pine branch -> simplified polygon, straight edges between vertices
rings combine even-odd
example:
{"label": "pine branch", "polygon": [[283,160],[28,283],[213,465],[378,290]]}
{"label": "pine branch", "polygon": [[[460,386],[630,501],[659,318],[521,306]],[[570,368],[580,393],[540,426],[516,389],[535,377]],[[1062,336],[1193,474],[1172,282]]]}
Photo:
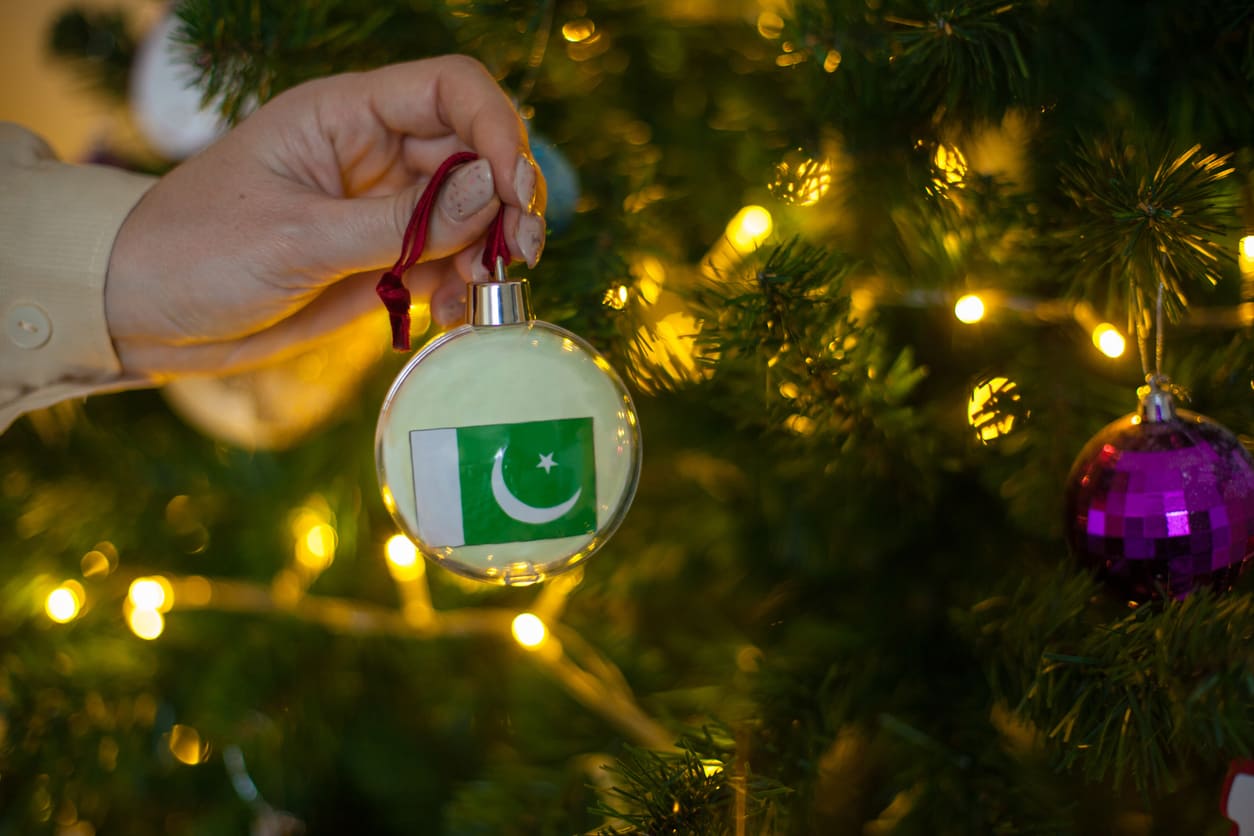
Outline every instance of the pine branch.
{"label": "pine branch", "polygon": [[599,830],[600,836],[625,836],[629,834],[690,834],[694,836],[723,836],[777,832],[778,802],[790,791],[770,778],[748,772],[748,765],[737,759],[732,741],[725,732],[717,740],[708,727],[701,738],[688,737],[681,741],[681,753],[660,753],[628,746],[610,770],[614,782],[607,795],[591,812],[624,824]]}
{"label": "pine branch", "polygon": [[1197,592],[1184,601],[1139,608],[1125,615],[1102,620],[1091,580],[1067,568],[1041,580],[1026,581],[1011,595],[980,602],[962,620],[983,652],[994,693],[1016,707],[1019,716],[1038,730],[1058,764],[1095,780],[1131,781],[1138,789],[1159,791],[1176,783],[1180,764],[1194,757],[1210,764],[1254,752],[1254,660],[1250,642],[1254,635],[1254,598],[1235,592],[1222,597]]}
{"label": "pine branch", "polygon": [[[758,268],[712,280],[697,292],[697,304],[707,325],[700,338],[707,357],[715,357],[715,380],[730,380],[733,386],[764,391],[765,424],[784,427],[797,436],[836,440],[845,451],[878,436],[899,438],[909,433],[914,414],[905,401],[927,372],[914,365],[909,347],[890,357],[865,316],[855,316],[844,281],[853,264],[846,258],[794,239],[769,251]],[[746,387],[746,376],[760,383]]]}
{"label": "pine branch", "polygon": [[1105,290],[1108,305],[1126,310],[1130,333],[1146,333],[1160,285],[1166,290],[1167,313],[1176,320],[1188,302],[1187,289],[1201,282],[1217,283],[1221,264],[1232,255],[1220,245],[1235,209],[1235,193],[1227,179],[1233,171],[1228,156],[1202,155],[1198,145],[1177,155],[1153,153],[1148,144],[1117,137],[1094,141],[1078,153],[1076,161],[1063,169],[1063,189],[1080,211],[1062,234],[1065,262],[1074,265],[1076,283],[1086,297]]}
{"label": "pine branch", "polygon": [[195,68],[206,102],[220,99],[222,114],[233,121],[242,117],[250,108],[303,81],[340,72],[369,69],[388,63],[456,51],[456,43],[447,28],[436,24],[440,19],[436,9],[418,4],[377,4],[361,0],[289,3],[274,0],[189,0],[178,7],[182,37],[195,48]]}
{"label": "pine branch", "polygon": [[930,0],[914,15],[885,14],[885,21],[893,27],[891,43],[903,90],[925,109],[942,104],[949,109],[986,99],[989,88],[1020,92],[1029,71],[1020,46],[1028,5],[1010,0],[970,0],[966,2],[948,3]]}

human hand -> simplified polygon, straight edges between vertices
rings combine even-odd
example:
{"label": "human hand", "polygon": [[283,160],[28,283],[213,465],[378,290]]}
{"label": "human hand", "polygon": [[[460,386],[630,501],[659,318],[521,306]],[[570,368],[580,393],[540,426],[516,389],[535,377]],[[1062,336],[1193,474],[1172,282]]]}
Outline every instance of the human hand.
{"label": "human hand", "polygon": [[534,266],[544,242],[545,183],[529,153],[525,130],[509,100],[479,62],[464,56],[447,56],[307,82],[275,97],[211,147],[172,170],[144,196],[121,227],[111,255],[105,290],[106,320],[124,372],[156,378],[190,372],[227,372],[255,365],[345,325],[380,306],[373,285],[396,258],[412,211],[431,173],[453,152],[473,150],[481,159],[457,168],[440,192],[421,262],[405,276],[415,299],[430,298],[435,320],[446,325],[462,317],[465,281],[488,278],[480,262],[488,225],[505,203],[504,229],[511,253]]}

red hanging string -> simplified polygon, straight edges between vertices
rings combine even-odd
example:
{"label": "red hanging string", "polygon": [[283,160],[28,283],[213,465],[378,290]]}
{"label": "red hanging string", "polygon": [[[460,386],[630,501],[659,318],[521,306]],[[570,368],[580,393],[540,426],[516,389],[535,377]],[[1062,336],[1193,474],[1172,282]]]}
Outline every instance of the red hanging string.
{"label": "red hanging string", "polygon": [[[383,274],[376,286],[376,292],[389,314],[394,351],[410,351],[410,315],[411,295],[401,277],[418,262],[425,248],[430,218],[440,189],[453,169],[479,158],[472,152],[458,152],[443,161],[433,174],[417,203],[403,237],[401,255],[391,269]],[[511,259],[503,227],[505,204],[502,203],[487,231],[487,239],[482,262],[491,277],[495,277],[496,260],[501,257],[507,265]]]}

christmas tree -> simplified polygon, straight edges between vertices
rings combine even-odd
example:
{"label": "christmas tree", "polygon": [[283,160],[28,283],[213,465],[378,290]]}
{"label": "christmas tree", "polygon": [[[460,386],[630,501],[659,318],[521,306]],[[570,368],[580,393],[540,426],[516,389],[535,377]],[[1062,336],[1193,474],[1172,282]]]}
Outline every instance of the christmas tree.
{"label": "christmas tree", "polygon": [[[1251,581],[1152,575],[1132,592],[1070,554],[1076,507],[1067,495],[1070,467],[1090,437],[1135,406],[1146,375],[1170,374],[1178,405],[1205,414],[1250,445],[1254,427],[1254,6],[1241,1],[817,0],[587,2],[583,0],[189,0],[177,8],[198,93],[228,120],[306,78],[456,51],[480,57],[520,105],[549,185],[549,246],[531,277],[536,315],[583,335],[620,370],[636,398],[646,452],[635,504],[612,541],[586,565],[533,587],[505,588],[467,581],[423,561],[392,523],[377,488],[373,443],[379,404],[406,357],[386,355],[386,334],[363,324],[359,345],[315,348],[276,371],[67,403],[27,416],[0,437],[4,647],[0,679],[0,833],[743,834],[1228,833],[1220,799],[1229,764],[1254,752]],[[82,12],[61,20],[52,44],[107,89],[123,90],[142,34],[120,16]],[[1233,521],[1237,565],[1254,546],[1249,517]]]}

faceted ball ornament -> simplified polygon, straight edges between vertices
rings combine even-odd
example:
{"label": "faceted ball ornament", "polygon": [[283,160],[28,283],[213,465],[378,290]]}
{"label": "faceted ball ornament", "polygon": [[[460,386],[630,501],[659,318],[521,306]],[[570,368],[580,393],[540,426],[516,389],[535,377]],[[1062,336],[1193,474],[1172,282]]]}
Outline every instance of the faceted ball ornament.
{"label": "faceted ball ornament", "polygon": [[429,559],[458,574],[490,583],[517,586],[532,584],[580,564],[605,543],[625,516],[636,489],[641,460],[638,418],[629,394],[606,360],[576,335],[548,323],[529,318],[516,323],[487,326],[466,325],[445,334],[422,349],[401,373],[387,397],[376,433],[376,458],[384,502],[400,527]]}
{"label": "faceted ball ornament", "polygon": [[1179,600],[1198,588],[1231,589],[1254,550],[1254,461],[1233,433],[1208,418],[1184,410],[1170,411],[1160,420],[1147,420],[1143,415],[1128,415],[1108,425],[1089,441],[1073,464],[1066,490],[1066,521],[1070,546],[1080,561],[1097,572],[1110,591],[1126,600],[1143,602],[1159,596],[1161,590]]}

